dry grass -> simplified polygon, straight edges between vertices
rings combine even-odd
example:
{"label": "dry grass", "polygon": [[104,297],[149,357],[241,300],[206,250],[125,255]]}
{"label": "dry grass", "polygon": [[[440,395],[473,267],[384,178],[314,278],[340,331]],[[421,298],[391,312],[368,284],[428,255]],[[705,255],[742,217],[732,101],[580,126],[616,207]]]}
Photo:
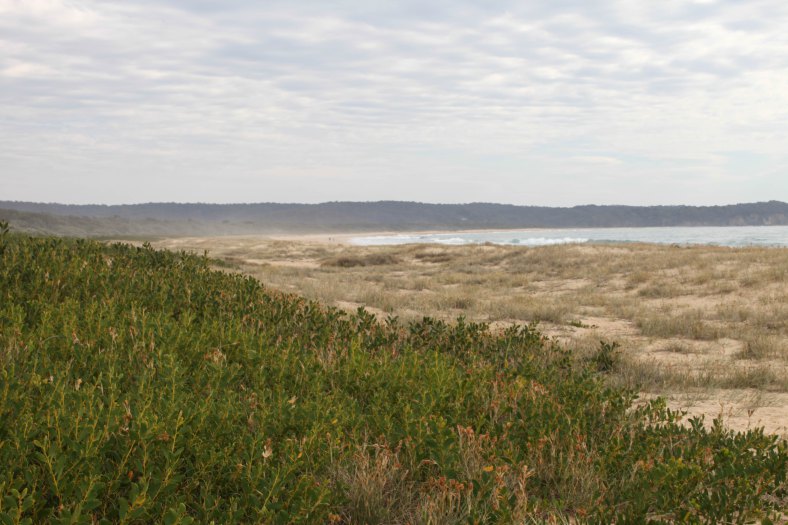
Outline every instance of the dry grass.
{"label": "dry grass", "polygon": [[[651,393],[674,395],[687,391],[728,392],[734,397],[742,389],[756,389],[777,394],[788,405],[788,250],[773,248],[686,247],[638,244],[616,245],[569,245],[528,248],[486,245],[464,246],[413,245],[380,247],[363,247],[313,242],[267,240],[253,237],[162,240],[156,245],[173,249],[204,250],[239,271],[253,275],[268,285],[352,310],[362,306],[381,316],[393,315],[406,320],[428,316],[449,320],[461,315],[470,320],[488,322],[495,328],[515,323],[539,322],[542,330],[583,353],[592,353],[602,339],[621,342],[624,360],[617,373],[618,380]],[[774,431],[788,432],[788,409],[771,424]]]}
{"label": "dry grass", "polygon": [[[361,446],[349,462],[338,469],[334,480],[343,490],[348,501],[343,512],[343,523],[361,524],[372,523],[409,524],[445,524],[469,522],[482,501],[475,497],[472,485],[443,477],[429,477],[427,482],[417,481],[419,471],[434,469],[434,461],[419,460],[384,443]],[[513,513],[517,523],[526,523],[531,510],[528,505],[527,480],[535,474],[528,466],[491,465],[495,444],[487,434],[476,434],[473,429],[459,426],[456,430],[459,438],[460,456],[462,460],[460,479],[481,479],[488,472],[495,480],[495,486],[489,496],[493,508],[504,490],[514,498]],[[568,481],[560,485],[561,489],[588,490],[587,480],[596,478],[586,469],[572,469],[573,463],[563,461],[554,473],[548,470],[551,477],[565,474]],[[549,469],[556,467],[554,458],[543,452],[550,447],[544,447],[534,453],[533,463],[539,468]],[[587,501],[579,500],[585,504],[591,504],[590,498],[583,492]],[[553,512],[560,518],[560,512]]]}

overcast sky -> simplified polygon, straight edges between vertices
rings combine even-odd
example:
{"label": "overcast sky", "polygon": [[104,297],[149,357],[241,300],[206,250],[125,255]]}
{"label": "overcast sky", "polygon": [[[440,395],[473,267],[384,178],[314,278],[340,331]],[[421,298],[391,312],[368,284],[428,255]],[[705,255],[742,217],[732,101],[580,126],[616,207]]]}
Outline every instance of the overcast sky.
{"label": "overcast sky", "polygon": [[190,202],[319,202],[335,200],[414,200],[428,202],[499,202],[536,205],[617,204],[721,204],[775,199],[788,201],[788,3],[783,0],[691,1],[651,0],[437,1],[378,1],[126,0],[120,1],[0,0],[0,199],[77,203]]}

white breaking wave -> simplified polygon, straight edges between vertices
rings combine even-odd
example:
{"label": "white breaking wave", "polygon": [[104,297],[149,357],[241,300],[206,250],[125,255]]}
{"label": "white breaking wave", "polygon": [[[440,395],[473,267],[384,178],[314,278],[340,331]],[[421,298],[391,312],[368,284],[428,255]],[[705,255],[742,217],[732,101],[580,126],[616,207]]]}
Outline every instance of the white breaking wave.
{"label": "white breaking wave", "polygon": [[435,242],[440,244],[449,245],[462,245],[472,243],[470,240],[458,237],[452,237],[450,238],[442,238],[436,239],[432,241],[428,240],[424,242]]}
{"label": "white breaking wave", "polygon": [[750,226],[746,227],[659,227],[637,228],[591,228],[493,231],[488,232],[406,233],[351,238],[351,243],[361,245],[435,244],[446,245],[463,245],[488,243],[504,245],[531,247],[563,244],[625,242],[661,243],[682,245],[703,244],[735,247],[746,246],[777,246],[788,247],[788,226]]}
{"label": "white breaking wave", "polygon": [[588,242],[589,238],[571,237],[550,238],[546,237],[524,238],[516,238],[505,240],[481,237],[482,238],[458,237],[459,236],[449,237],[438,235],[421,235],[417,236],[401,235],[356,237],[349,240],[352,244],[369,246],[382,245],[419,244],[462,245],[488,243],[502,245],[529,246],[543,246],[565,244],[584,243]]}
{"label": "white breaking wave", "polygon": [[561,238],[550,238],[540,237],[538,238],[514,239],[507,242],[493,242],[496,244],[533,246],[545,246],[549,245],[572,244],[585,243],[590,240],[586,238],[567,237]]}

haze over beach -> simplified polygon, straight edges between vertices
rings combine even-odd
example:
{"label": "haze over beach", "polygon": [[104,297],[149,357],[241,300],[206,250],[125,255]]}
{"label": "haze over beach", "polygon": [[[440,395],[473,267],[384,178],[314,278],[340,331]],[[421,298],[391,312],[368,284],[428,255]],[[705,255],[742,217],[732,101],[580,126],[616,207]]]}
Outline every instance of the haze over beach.
{"label": "haze over beach", "polygon": [[520,525],[542,523],[788,523],[788,3],[776,0],[538,0],[525,2],[305,0],[0,0],[0,524],[124,524]]}
{"label": "haze over beach", "polygon": [[3,200],[70,203],[411,201],[444,203],[489,202],[547,206],[590,204],[673,204],[708,205],[788,199],[788,150],[784,147],[788,108],[788,5],[777,0],[633,2],[621,1],[507,2],[490,5],[473,2],[327,2],[179,1],[81,2],[57,0],[0,1],[0,139],[0,181]]}

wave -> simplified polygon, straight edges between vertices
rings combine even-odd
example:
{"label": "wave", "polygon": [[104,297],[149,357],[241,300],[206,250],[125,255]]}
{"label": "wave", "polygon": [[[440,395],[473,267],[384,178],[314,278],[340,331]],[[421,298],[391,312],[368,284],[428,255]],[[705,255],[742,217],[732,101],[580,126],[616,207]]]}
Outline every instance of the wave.
{"label": "wave", "polygon": [[406,235],[356,237],[349,240],[352,244],[369,246],[382,245],[417,244],[463,245],[488,243],[499,245],[526,246],[546,246],[553,245],[587,243],[591,239],[576,237],[569,237],[553,238],[545,237],[501,240],[486,238],[474,238],[454,236],[450,237],[435,235],[410,236]]}
{"label": "wave", "polygon": [[537,238],[513,239],[510,241],[499,242],[494,244],[514,245],[533,246],[543,246],[567,244],[577,244],[590,242],[588,238],[565,237],[563,238],[552,238],[541,237]]}
{"label": "wave", "polygon": [[641,228],[595,228],[527,230],[512,231],[424,233],[406,233],[360,237],[351,240],[352,244],[367,245],[426,244],[457,245],[490,244],[530,247],[566,244],[591,243],[626,243],[637,242],[684,245],[702,244],[734,247],[755,246],[777,246],[788,247],[788,226],[749,226],[747,227],[663,227]]}

